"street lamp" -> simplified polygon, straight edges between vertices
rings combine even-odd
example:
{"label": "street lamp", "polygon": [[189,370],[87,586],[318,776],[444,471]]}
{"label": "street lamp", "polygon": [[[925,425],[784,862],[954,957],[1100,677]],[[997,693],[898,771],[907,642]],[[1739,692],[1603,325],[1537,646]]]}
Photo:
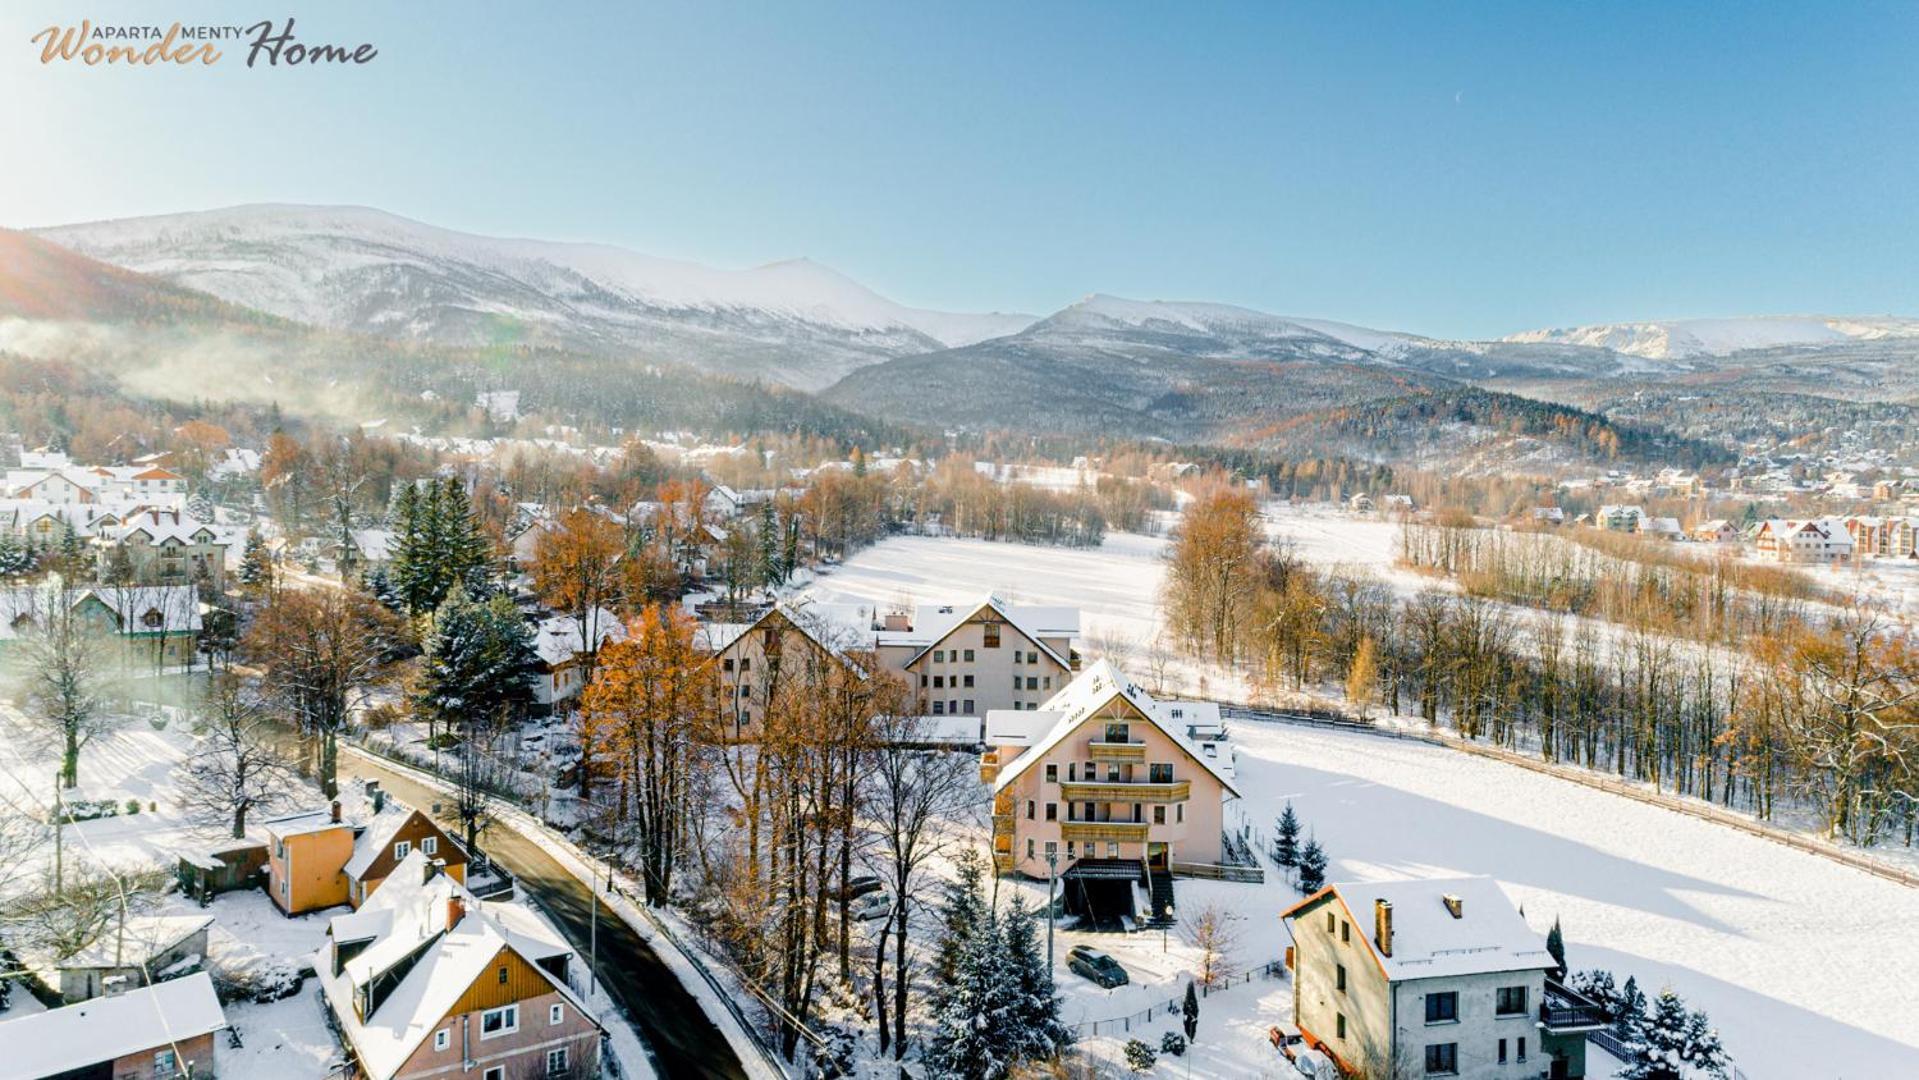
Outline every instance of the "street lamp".
{"label": "street lamp", "polygon": [[1160,917],[1162,932],[1162,953],[1165,954],[1168,950],[1168,931],[1173,911],[1171,903],[1161,906]]}
{"label": "street lamp", "polygon": [[1055,895],[1058,854],[1057,848],[1049,848],[1045,857],[1049,867],[1049,886],[1047,910],[1047,940],[1049,980],[1054,978],[1054,947],[1053,943],[1056,900]]}

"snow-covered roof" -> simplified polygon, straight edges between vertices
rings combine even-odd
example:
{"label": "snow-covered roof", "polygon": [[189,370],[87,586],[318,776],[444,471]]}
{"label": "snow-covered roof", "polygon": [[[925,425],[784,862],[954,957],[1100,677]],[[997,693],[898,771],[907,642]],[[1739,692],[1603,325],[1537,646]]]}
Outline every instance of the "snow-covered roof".
{"label": "snow-covered roof", "polygon": [[[573,615],[553,615],[540,620],[535,627],[534,648],[541,662],[550,667],[557,667],[569,662],[583,650],[582,622]],[[610,642],[625,641],[627,636],[625,626],[613,612],[596,606],[587,616],[586,628],[602,647]]]}
{"label": "snow-covered roof", "polygon": [[[1551,968],[1556,965],[1541,936],[1531,930],[1493,878],[1481,876],[1330,884],[1282,914],[1290,920],[1330,896],[1344,906],[1356,929],[1355,938],[1363,940],[1391,981]],[[1392,905],[1391,956],[1383,955],[1374,939],[1376,902],[1382,899]]]}
{"label": "snow-covered roof", "polygon": [[225,1028],[227,1023],[207,972],[201,973],[0,1023],[0,1046],[7,1048],[0,1058],[0,1080],[31,1080],[114,1060],[119,1057],[175,1044]]}
{"label": "snow-covered roof", "polygon": [[[173,633],[198,632],[202,627],[202,616],[195,589],[190,586],[102,586],[72,590],[69,601],[76,608],[90,599],[96,600],[114,614],[121,633],[146,633],[163,631]],[[33,587],[0,588],[0,640],[11,640],[19,637],[46,612],[56,593]],[[149,624],[150,614],[158,618]]]}
{"label": "snow-covered roof", "polygon": [[882,632],[878,634],[881,644],[920,645],[919,651],[905,666],[910,667],[957,629],[985,610],[992,610],[1061,666],[1070,669],[1072,662],[1045,641],[1047,637],[1072,637],[1078,633],[1079,609],[1065,606],[1042,607],[1008,604],[989,594],[976,604],[968,606],[942,605],[921,605],[916,611],[911,632]]}
{"label": "snow-covered roof", "polygon": [[[1027,717],[1048,717],[1052,722],[1028,748],[1001,769],[993,785],[997,793],[1076,730],[1082,723],[1116,698],[1122,699],[1218,781],[1233,797],[1240,795],[1231,778],[1194,746],[1180,727],[1166,717],[1162,706],[1105,659],[1089,666],[1036,710],[1018,711]],[[1003,715],[1017,710],[989,710],[986,719],[987,745],[1019,745],[995,741],[994,732],[1013,732],[1021,729],[1017,718]]]}
{"label": "snow-covered roof", "polygon": [[167,951],[187,938],[204,930],[215,921],[211,915],[140,915],[127,917],[124,929],[110,922],[97,940],[58,963],[60,968],[131,967],[144,965],[154,957]]}
{"label": "snow-covered roof", "polygon": [[364,830],[355,838],[353,854],[343,868],[350,878],[357,880],[363,878],[381,852],[387,849],[396,833],[411,819],[416,811],[400,803],[390,803],[368,821]]}
{"label": "snow-covered roof", "polygon": [[[370,1080],[389,1080],[505,948],[519,954],[586,1017],[593,1015],[565,983],[538,965],[537,960],[571,953],[570,949],[553,950],[557,935],[534,931],[528,920],[538,921],[529,911],[502,918],[500,905],[484,905],[444,872],[427,877],[428,861],[417,849],[400,862],[387,882],[356,912],[331,919],[328,934],[336,941],[362,940],[374,929],[378,938],[334,975],[328,945],[315,957],[315,969],[340,1028]],[[423,942],[426,948],[385,995],[378,997],[365,1018],[356,1010],[354,992],[420,950]],[[455,921],[450,910],[457,899],[464,912]]]}

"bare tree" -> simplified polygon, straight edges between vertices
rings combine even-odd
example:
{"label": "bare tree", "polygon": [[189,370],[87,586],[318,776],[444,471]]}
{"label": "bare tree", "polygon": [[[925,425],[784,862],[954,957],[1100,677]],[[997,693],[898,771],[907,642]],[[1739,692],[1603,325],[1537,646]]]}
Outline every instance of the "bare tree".
{"label": "bare tree", "polygon": [[1223,983],[1239,970],[1234,952],[1239,939],[1239,924],[1244,917],[1217,905],[1208,904],[1197,911],[1191,919],[1187,933],[1189,940],[1200,953],[1195,977],[1202,987],[1209,990]]}
{"label": "bare tree", "polygon": [[58,577],[35,592],[28,615],[31,624],[25,636],[24,656],[27,679],[28,716],[43,737],[58,748],[60,755],[60,782],[66,788],[76,787],[80,753],[93,738],[112,728],[111,716],[101,706],[98,691],[101,658],[100,633],[80,608],[81,594]]}
{"label": "bare tree", "polygon": [[216,676],[206,692],[208,734],[185,764],[179,793],[190,817],[208,830],[227,829],[234,840],[244,837],[249,814],[282,806],[293,786],[293,771],[282,755],[272,725],[239,678],[230,673]]}
{"label": "bare tree", "polygon": [[266,693],[293,716],[309,746],[308,765],[317,771],[323,791],[330,797],[337,795],[337,737],[346,726],[353,699],[375,681],[397,631],[392,615],[373,599],[354,589],[326,589],[280,591],[257,619],[247,638],[247,656],[264,668]]}
{"label": "bare tree", "polygon": [[42,887],[8,902],[5,917],[17,942],[62,959],[100,940],[107,933],[123,934],[128,917],[154,908],[165,885],[165,874],[157,869],[126,875],[84,863],[66,872],[63,881],[55,882],[50,874]]}
{"label": "bare tree", "polygon": [[[890,888],[894,903],[875,945],[873,977],[881,1053],[891,1048],[896,1060],[906,1053],[906,1022],[913,971],[909,943],[911,911],[925,902],[920,895],[929,888],[921,872],[926,863],[946,852],[956,840],[942,826],[980,800],[975,758],[967,754],[923,748],[927,741],[927,721],[918,716],[885,715],[876,722],[877,745],[867,756],[863,767],[866,805],[877,839],[868,861]],[[894,954],[889,1022],[889,988],[886,969],[889,940]]]}

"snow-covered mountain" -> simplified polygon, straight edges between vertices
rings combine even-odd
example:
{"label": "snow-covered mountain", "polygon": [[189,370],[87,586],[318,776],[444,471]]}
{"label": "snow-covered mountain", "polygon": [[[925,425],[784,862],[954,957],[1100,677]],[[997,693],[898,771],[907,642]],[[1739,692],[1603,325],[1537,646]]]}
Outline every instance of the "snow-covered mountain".
{"label": "snow-covered mountain", "polygon": [[1791,347],[1822,347],[1893,338],[1919,337],[1919,319],[1893,316],[1833,316],[1809,315],[1687,319],[1607,324],[1530,331],[1507,336],[1504,341],[1515,343],[1558,343],[1602,348],[1633,356],[1661,360],[1682,360],[1699,357],[1725,357],[1742,351]]}
{"label": "snow-covered mountain", "polygon": [[1028,334],[1072,341],[1081,346],[1094,347],[1106,336],[1134,342],[1144,336],[1191,355],[1282,356],[1288,359],[1322,358],[1349,361],[1386,362],[1409,347],[1426,343],[1426,339],[1323,320],[1289,318],[1226,304],[1199,302],[1141,301],[1094,293],[1032,326]]}
{"label": "snow-covered mountain", "polygon": [[644,255],[613,246],[485,237],[430,226],[370,208],[251,204],[220,210],[88,223],[40,230],[41,236],[91,257],[203,291],[231,302],[318,326],[463,345],[520,342],[624,353],[816,389],[858,367],[896,357],[960,346],[1024,329],[1032,316],[931,311],[899,305],[830,268],[802,258],[736,271]]}

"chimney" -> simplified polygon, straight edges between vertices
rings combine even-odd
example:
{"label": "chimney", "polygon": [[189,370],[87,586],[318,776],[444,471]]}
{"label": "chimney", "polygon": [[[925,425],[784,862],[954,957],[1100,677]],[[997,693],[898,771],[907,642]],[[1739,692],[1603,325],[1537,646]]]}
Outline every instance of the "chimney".
{"label": "chimney", "polygon": [[335,799],[330,802],[330,821],[337,824],[341,821],[342,807],[340,800]]}
{"label": "chimney", "polygon": [[465,912],[464,898],[456,894],[449,897],[447,909],[446,929],[450,932],[459,924]]}
{"label": "chimney", "polygon": [[1459,919],[1463,918],[1463,900],[1460,896],[1452,894],[1444,894],[1443,901],[1452,918]]}
{"label": "chimney", "polygon": [[1393,945],[1392,903],[1382,898],[1375,898],[1375,938],[1377,946],[1382,956],[1392,957]]}
{"label": "chimney", "polygon": [[436,858],[427,861],[423,872],[423,882],[429,882],[445,871],[445,860]]}
{"label": "chimney", "polygon": [[370,780],[365,783],[365,792],[370,801],[372,812],[377,815],[383,810],[385,803],[385,793],[377,780]]}

